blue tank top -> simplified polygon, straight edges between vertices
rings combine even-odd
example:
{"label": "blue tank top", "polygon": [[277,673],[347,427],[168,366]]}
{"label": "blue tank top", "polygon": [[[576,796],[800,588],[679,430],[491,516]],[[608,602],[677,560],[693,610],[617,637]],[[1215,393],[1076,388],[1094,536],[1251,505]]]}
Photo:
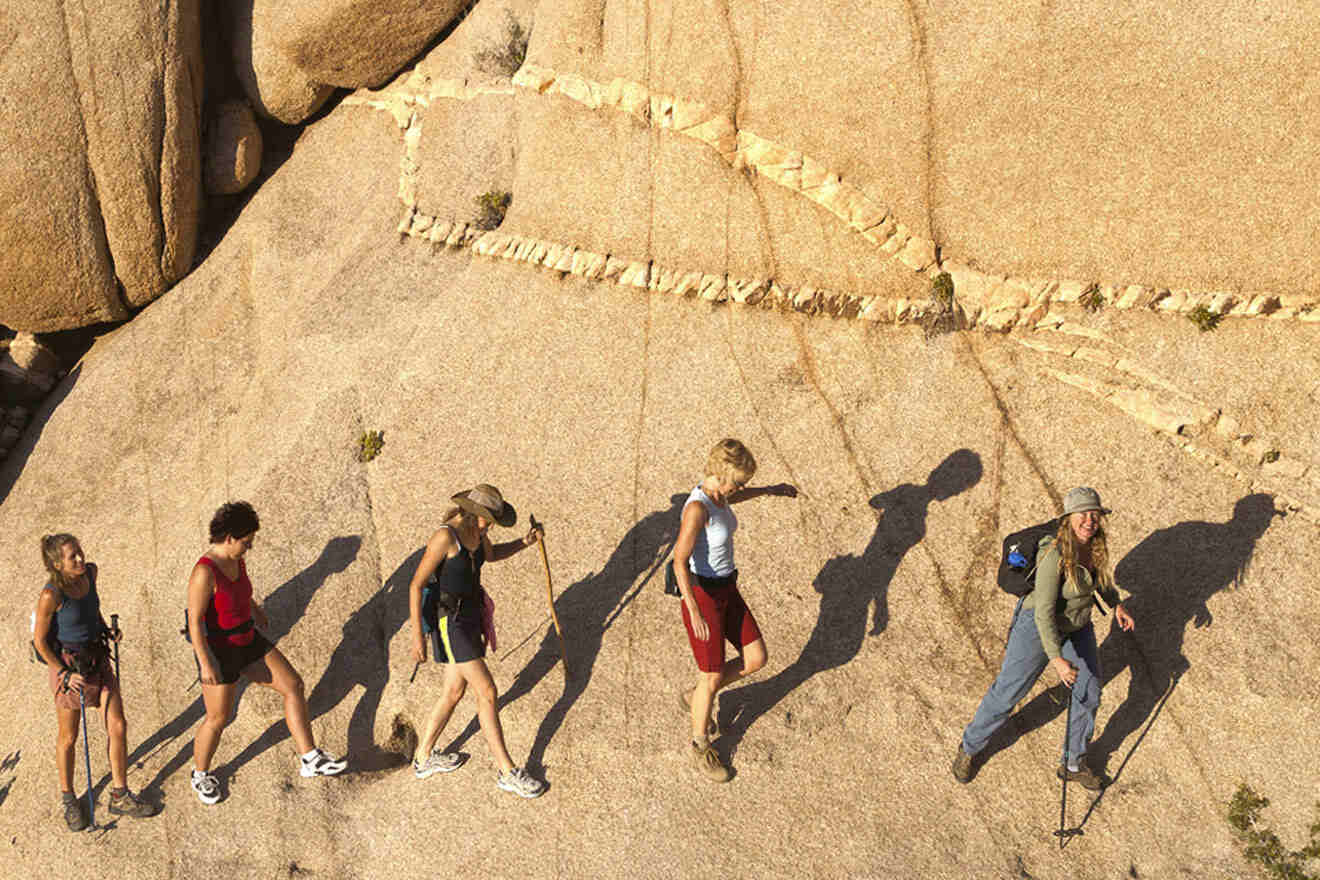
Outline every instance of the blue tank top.
{"label": "blue tank top", "polygon": [[737,518],[728,504],[717,506],[698,485],[690,494],[685,505],[698,501],[706,508],[708,519],[705,528],[697,534],[692,554],[689,559],[689,571],[704,577],[726,577],[735,571],[733,548],[733,535],[737,528]]}
{"label": "blue tank top", "polygon": [[76,599],[60,593],[49,581],[45,588],[55,591],[62,602],[53,617],[52,624],[56,639],[66,648],[83,644],[93,641],[100,636],[102,628],[99,598],[96,589],[96,567],[88,564],[87,573],[89,587],[86,595]]}

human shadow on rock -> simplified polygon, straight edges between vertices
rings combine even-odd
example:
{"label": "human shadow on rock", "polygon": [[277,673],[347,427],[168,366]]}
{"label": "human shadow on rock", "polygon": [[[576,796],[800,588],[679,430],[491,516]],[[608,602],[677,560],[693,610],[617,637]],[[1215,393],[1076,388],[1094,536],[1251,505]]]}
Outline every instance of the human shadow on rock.
{"label": "human shadow on rock", "polygon": [[1129,594],[1124,603],[1136,621],[1136,630],[1127,634],[1113,624],[1099,650],[1103,680],[1107,683],[1128,667],[1131,671],[1127,696],[1110,717],[1089,751],[1094,768],[1101,769],[1129,735],[1138,730],[1191,665],[1182,651],[1188,627],[1209,628],[1214,620],[1207,602],[1218,592],[1241,585],[1257,543],[1277,514],[1271,495],[1254,492],[1236,502],[1231,520],[1223,523],[1188,521],[1154,532],[1132,549],[1115,568],[1115,581]]}
{"label": "human shadow on rock", "polygon": [[[1135,630],[1126,633],[1112,622],[1098,652],[1102,683],[1107,684],[1130,666],[1129,692],[1088,748],[1088,764],[1098,772],[1105,771],[1112,755],[1131,734],[1156,717],[1160,706],[1191,666],[1182,651],[1187,625],[1209,627],[1213,619],[1207,603],[1213,595],[1240,583],[1258,540],[1276,514],[1271,496],[1256,492],[1237,501],[1232,518],[1223,524],[1190,520],[1152,533],[1131,550],[1114,568],[1115,582],[1127,595],[1123,604],[1134,617]],[[1069,694],[1062,685],[1055,685],[1028,701],[995,735],[980,756],[982,762],[1014,744],[1020,737],[1051,722],[1065,710]],[[1141,740],[1133,743],[1125,762]]]}
{"label": "human shadow on rock", "polygon": [[[647,514],[629,529],[601,569],[568,586],[554,601],[565,634],[567,658],[562,692],[539,726],[527,762],[529,771],[539,774],[544,770],[544,757],[548,746],[564,722],[569,711],[588,687],[605,633],[665,563],[677,535],[685,494],[671,495],[669,507]],[[560,659],[560,641],[550,622],[535,654],[528,660],[506,692],[499,697],[499,706],[505,706],[534,689],[553,669]],[[449,750],[456,750],[479,729],[474,719],[453,742]],[[641,582],[632,586],[645,573]]]}
{"label": "human shadow on rock", "polygon": [[979,454],[962,448],[950,454],[932,470],[924,484],[903,484],[870,498],[869,505],[879,513],[876,529],[861,555],[845,554],[828,560],[812,582],[820,597],[818,617],[812,632],[797,658],[774,676],[724,692],[719,699],[719,725],[732,752],[749,728],[787,695],[819,673],[845,665],[857,656],[867,635],[878,636],[889,626],[889,586],[905,555],[925,537],[927,511],[932,501],[946,501],[978,484],[983,470]]}
{"label": "human shadow on rock", "polygon": [[[360,536],[339,536],[329,541],[315,561],[264,598],[261,603],[270,624],[261,631],[271,642],[276,643],[289,632],[304,613],[311,599],[331,575],[345,570],[356,556],[361,543]],[[137,746],[129,756],[129,767],[141,767],[148,757],[186,733],[204,717],[206,711],[200,694],[190,705]],[[221,770],[232,773],[252,758],[288,734],[287,727],[281,720]],[[160,794],[162,783],[185,765],[192,754],[192,743],[188,742],[172,757],[142,789]],[[236,710],[247,687],[247,678],[240,677],[235,703]],[[193,646],[182,642],[191,660]],[[276,728],[283,735],[275,735]]]}

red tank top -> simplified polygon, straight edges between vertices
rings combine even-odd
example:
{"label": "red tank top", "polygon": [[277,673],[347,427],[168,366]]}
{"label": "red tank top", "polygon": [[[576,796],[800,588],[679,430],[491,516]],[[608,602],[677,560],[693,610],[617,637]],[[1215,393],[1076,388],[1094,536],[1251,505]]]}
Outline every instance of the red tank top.
{"label": "red tank top", "polygon": [[203,555],[198,561],[212,570],[215,582],[215,587],[204,618],[208,631],[208,641],[227,642],[233,645],[246,645],[252,642],[255,632],[251,627],[240,633],[222,635],[220,630],[234,630],[252,618],[252,586],[243,561],[239,560],[240,572],[238,580],[232,580],[226,576],[215,561]]}

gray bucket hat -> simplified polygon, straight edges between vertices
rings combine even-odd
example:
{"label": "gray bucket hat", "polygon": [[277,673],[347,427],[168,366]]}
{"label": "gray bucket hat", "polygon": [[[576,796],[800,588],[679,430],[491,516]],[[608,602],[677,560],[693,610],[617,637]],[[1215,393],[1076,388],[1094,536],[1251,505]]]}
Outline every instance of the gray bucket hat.
{"label": "gray bucket hat", "polygon": [[1099,494],[1093,487],[1076,487],[1069,490],[1065,497],[1063,515],[1066,516],[1074,513],[1092,511],[1098,511],[1104,514],[1110,514],[1110,510],[1102,506]]}
{"label": "gray bucket hat", "polygon": [[451,496],[451,500],[465,511],[487,518],[504,527],[509,527],[515,524],[517,519],[515,508],[504,500],[499,490],[488,484],[479,484],[473,488]]}

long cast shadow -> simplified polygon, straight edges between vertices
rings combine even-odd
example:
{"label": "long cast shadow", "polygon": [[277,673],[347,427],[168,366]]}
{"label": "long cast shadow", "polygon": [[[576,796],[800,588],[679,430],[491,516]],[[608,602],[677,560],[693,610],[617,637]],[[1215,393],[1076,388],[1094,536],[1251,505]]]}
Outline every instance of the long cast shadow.
{"label": "long cast shadow", "polygon": [[[1126,668],[1131,670],[1128,694],[1088,749],[1088,762],[1098,773],[1105,770],[1113,755],[1130,735],[1144,726],[1141,736],[1133,743],[1112,780],[1116,781],[1190,665],[1182,650],[1188,623],[1197,628],[1208,627],[1213,619],[1207,601],[1218,592],[1240,584],[1257,542],[1277,513],[1270,495],[1255,492],[1236,501],[1232,518],[1223,523],[1188,521],[1154,532],[1139,543],[1115,567],[1115,581],[1128,595],[1123,602],[1134,618],[1137,627],[1129,634],[1112,623],[1098,651],[1102,680],[1106,685]],[[1064,711],[1068,697],[1061,685],[1040,693],[1016,712],[985,748],[982,761],[1011,746],[1022,736],[1049,723]]]}
{"label": "long cast shadow", "polygon": [[[543,774],[545,752],[572,707],[588,687],[605,633],[663,565],[673,546],[686,494],[671,495],[669,507],[649,513],[628,530],[601,570],[568,586],[554,601],[567,638],[568,670],[561,694],[539,725],[526,765],[531,773]],[[560,643],[550,623],[537,650],[520,671],[511,686],[498,698],[501,708],[528,693],[548,675],[560,659]],[[478,731],[478,724],[474,718],[455,739],[449,749],[456,750]],[[629,592],[639,576],[648,575]]]}
{"label": "long cast shadow", "polygon": [[932,501],[944,501],[971,488],[981,479],[983,469],[979,454],[962,448],[950,454],[931,471],[925,484],[903,484],[869,499],[870,506],[881,513],[876,530],[861,555],[847,554],[829,559],[812,582],[820,597],[819,616],[810,636],[797,659],[773,676],[726,692],[720,696],[719,724],[731,753],[735,751],[748,729],[787,695],[819,673],[842,666],[857,656],[867,635],[879,636],[889,625],[888,588],[904,556],[926,536],[926,513]]}
{"label": "long cast shadow", "polygon": [[[331,540],[312,564],[287,581],[266,597],[262,604],[270,623],[263,633],[276,644],[300,619],[311,599],[332,574],[345,570],[356,556],[361,543],[360,536],[340,536]],[[128,757],[129,766],[141,768],[147,759],[186,733],[204,717],[205,709],[200,694],[190,705],[138,745]],[[162,797],[162,783],[184,766],[192,755],[191,740],[159,769],[142,790]],[[231,773],[281,738],[274,736],[269,730],[257,741],[267,740],[259,750],[249,746],[240,757],[225,764],[225,770]],[[236,710],[247,687],[246,680],[241,678],[234,706]],[[279,725],[287,737],[287,726]],[[184,643],[190,653],[193,649]]]}
{"label": "long cast shadow", "polygon": [[[424,550],[423,546],[412,553],[373,595],[348,618],[343,627],[343,636],[308,698],[309,718],[313,720],[335,707],[360,684],[364,691],[357,703],[349,722],[347,748],[351,772],[375,771],[399,766],[408,759],[397,753],[380,748],[374,737],[375,718],[389,677],[388,645],[409,616],[408,589],[411,577]],[[282,720],[273,724],[229,764],[236,769],[289,735],[286,723]]]}

